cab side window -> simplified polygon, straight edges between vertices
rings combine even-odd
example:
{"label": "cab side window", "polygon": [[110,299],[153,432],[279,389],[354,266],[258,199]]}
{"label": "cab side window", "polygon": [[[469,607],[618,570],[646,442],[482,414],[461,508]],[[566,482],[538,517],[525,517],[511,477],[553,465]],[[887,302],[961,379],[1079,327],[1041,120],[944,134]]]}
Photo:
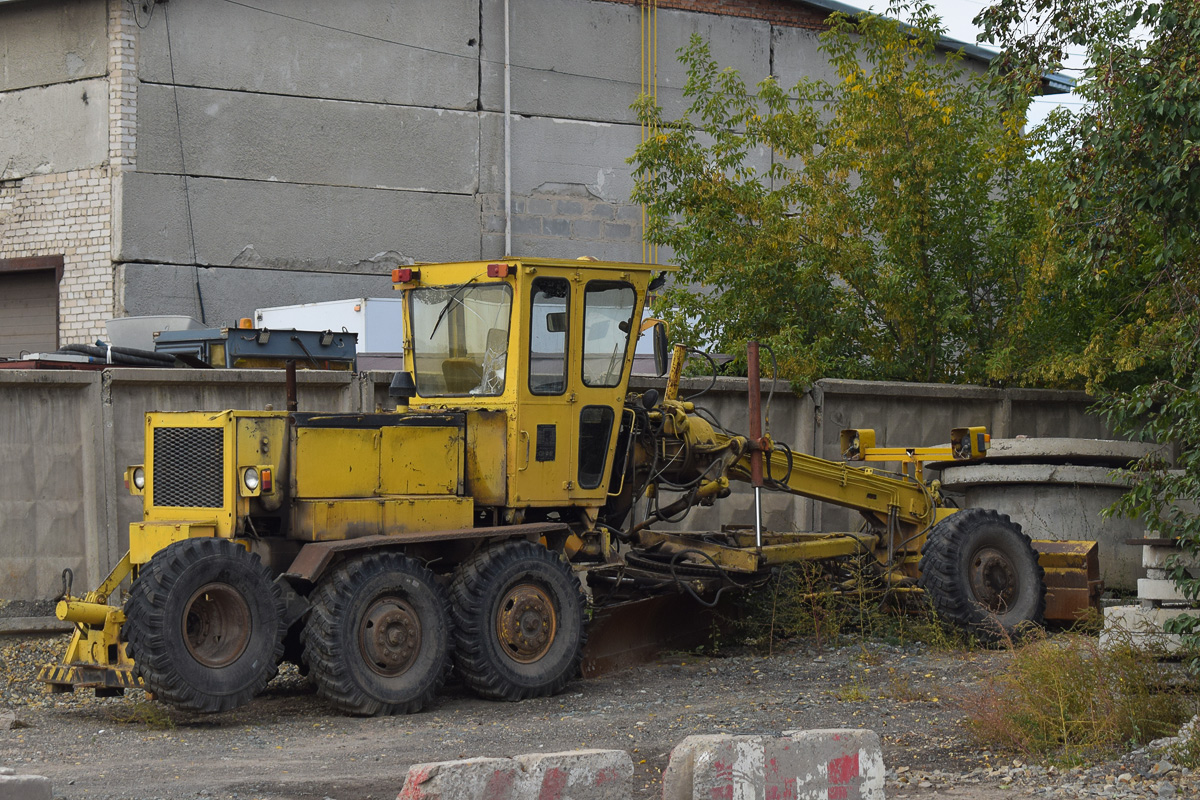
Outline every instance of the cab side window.
{"label": "cab side window", "polygon": [[633,287],[628,283],[612,281],[593,281],[588,283],[585,289],[582,378],[585,385],[591,387],[615,387],[620,383],[627,352],[636,299]]}
{"label": "cab side window", "polygon": [[531,293],[530,346],[528,362],[529,366],[529,390],[536,395],[562,395],[566,388],[567,363],[569,282],[565,279],[553,278],[539,278],[533,281]]}

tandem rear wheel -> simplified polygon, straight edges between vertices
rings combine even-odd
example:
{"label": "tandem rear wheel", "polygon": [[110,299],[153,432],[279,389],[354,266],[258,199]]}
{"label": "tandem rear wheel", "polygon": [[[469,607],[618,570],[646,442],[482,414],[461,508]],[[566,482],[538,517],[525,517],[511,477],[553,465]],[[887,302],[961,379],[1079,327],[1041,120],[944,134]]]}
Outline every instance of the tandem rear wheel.
{"label": "tandem rear wheel", "polygon": [[487,699],[516,700],[550,695],[561,691],[578,672],[586,636],[584,620],[584,599],[579,581],[559,555],[538,544],[525,541],[509,541],[480,550],[457,568],[450,588],[457,641],[454,664],[465,685],[477,694]]}
{"label": "tandem rear wheel", "polygon": [[416,560],[396,552],[377,552],[351,559],[324,577],[310,598],[311,608],[303,633],[304,659],[320,695],[345,712],[366,716],[413,713],[427,706],[445,682],[451,667],[452,626],[447,593],[430,570]]}

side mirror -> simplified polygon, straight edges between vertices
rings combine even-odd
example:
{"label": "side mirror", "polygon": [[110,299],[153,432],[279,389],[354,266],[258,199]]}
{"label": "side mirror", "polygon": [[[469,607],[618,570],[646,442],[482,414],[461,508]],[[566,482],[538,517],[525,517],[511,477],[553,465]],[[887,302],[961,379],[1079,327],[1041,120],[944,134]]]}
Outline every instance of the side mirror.
{"label": "side mirror", "polygon": [[659,320],[654,323],[652,332],[654,352],[655,368],[657,374],[660,378],[665,375],[668,369],[669,355],[670,348],[668,339],[666,322]]}
{"label": "side mirror", "polygon": [[416,387],[411,373],[407,371],[399,371],[394,374],[388,390],[389,396],[396,399],[398,405],[408,405],[410,399],[416,395]]}

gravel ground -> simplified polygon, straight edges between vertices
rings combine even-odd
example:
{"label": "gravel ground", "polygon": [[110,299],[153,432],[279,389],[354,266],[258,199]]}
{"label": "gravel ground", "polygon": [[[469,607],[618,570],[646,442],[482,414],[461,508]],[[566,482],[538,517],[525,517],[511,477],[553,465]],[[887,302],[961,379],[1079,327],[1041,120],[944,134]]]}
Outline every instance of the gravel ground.
{"label": "gravel ground", "polygon": [[514,703],[486,703],[452,686],[430,711],[406,717],[360,719],[332,713],[293,669],[285,668],[260,699],[241,709],[208,717],[170,712],[133,690],[121,698],[96,699],[89,693],[49,695],[33,680],[38,665],[60,658],[66,637],[0,637],[0,712],[14,711],[21,727],[0,731],[0,765],[51,777],[57,797],[103,800],[232,798],[343,800],[394,797],[411,763],[475,756],[501,756],[589,747],[626,749],[633,757],[635,798],[657,797],[669,750],[686,735],[704,733],[766,733],[798,728],[866,727],[883,737],[889,797],[934,797],[970,800],[1011,796],[1070,798],[1200,798],[1200,778],[1170,763],[1160,744],[1092,768],[1061,771],[978,749],[965,734],[960,700],[987,674],[1002,667],[1009,655],[995,652],[941,652],[919,645],[855,644],[820,652],[800,642],[769,657],[735,653],[718,658],[678,655],[645,666],[573,684],[558,697]]}

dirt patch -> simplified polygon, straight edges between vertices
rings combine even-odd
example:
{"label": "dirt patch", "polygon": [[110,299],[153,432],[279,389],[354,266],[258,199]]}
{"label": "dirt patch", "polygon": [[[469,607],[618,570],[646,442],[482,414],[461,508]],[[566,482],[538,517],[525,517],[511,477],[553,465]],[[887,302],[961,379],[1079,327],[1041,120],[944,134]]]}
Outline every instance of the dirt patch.
{"label": "dirt patch", "polygon": [[0,764],[51,778],[58,797],[103,800],[131,798],[310,798],[395,798],[409,764],[474,756],[504,756],[585,748],[625,749],[635,763],[635,798],[660,797],[660,777],[671,748],[688,734],[769,733],[805,728],[872,728],[883,738],[890,796],[934,796],[983,800],[1010,786],[1049,796],[1050,788],[1082,777],[1030,773],[971,744],[962,727],[963,712],[957,701],[987,673],[1002,666],[1009,655],[996,652],[939,652],[920,645],[856,644],[822,652],[796,644],[768,658],[743,653],[713,658],[681,654],[599,679],[576,681],[557,697],[513,703],[486,702],[452,686],[430,710],[413,716],[365,719],[332,713],[295,670],[287,667],[260,698],[236,711],[206,716],[172,713],[132,690],[123,698],[96,699],[87,694],[49,695],[32,680],[37,664],[59,657],[66,637],[8,637],[0,640],[3,679],[0,706],[14,710],[29,727],[0,731]]}

